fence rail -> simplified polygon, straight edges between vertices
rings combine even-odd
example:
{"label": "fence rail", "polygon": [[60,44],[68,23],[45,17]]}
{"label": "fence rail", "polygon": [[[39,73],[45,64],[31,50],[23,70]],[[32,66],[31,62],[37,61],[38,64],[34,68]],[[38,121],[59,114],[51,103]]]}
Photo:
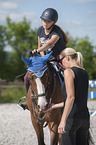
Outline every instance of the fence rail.
{"label": "fence rail", "polygon": [[0,103],[2,99],[1,92],[2,92],[2,88],[6,88],[16,86],[22,87],[24,84],[23,82],[6,82],[6,80],[1,80],[0,78]]}
{"label": "fence rail", "polygon": [[88,93],[88,99],[96,99],[96,91],[92,91]]}
{"label": "fence rail", "polygon": [[89,81],[89,87],[96,87],[96,81],[90,80]]}
{"label": "fence rail", "polygon": [[[18,85],[20,87],[25,84],[22,82],[6,82],[6,80],[1,80],[0,78],[0,103],[1,101],[2,97],[1,99],[1,94],[2,88],[4,88],[16,86]],[[96,98],[96,91],[89,91],[88,95],[88,99],[92,99]],[[89,87],[92,88],[96,88],[96,81],[90,80],[89,81]]]}

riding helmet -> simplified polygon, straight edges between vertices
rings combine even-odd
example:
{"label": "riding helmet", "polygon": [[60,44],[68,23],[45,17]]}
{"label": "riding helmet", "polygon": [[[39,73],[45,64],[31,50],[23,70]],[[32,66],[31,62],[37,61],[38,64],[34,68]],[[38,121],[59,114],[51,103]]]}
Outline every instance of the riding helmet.
{"label": "riding helmet", "polygon": [[55,23],[58,19],[58,14],[56,10],[52,8],[48,8],[44,10],[40,18],[43,20],[50,21],[54,21]]}

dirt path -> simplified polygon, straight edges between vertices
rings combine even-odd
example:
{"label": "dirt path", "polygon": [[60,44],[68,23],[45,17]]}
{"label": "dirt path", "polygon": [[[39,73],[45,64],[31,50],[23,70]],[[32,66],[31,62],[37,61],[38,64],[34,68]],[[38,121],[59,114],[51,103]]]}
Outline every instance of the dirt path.
{"label": "dirt path", "polygon": [[[31,123],[30,116],[30,112],[26,110],[27,111],[24,111],[18,107],[17,106],[16,104],[0,104],[0,145],[37,145],[37,140],[36,135]],[[91,120],[93,135],[94,133],[94,137],[96,137],[96,114]],[[45,128],[44,131],[45,137],[45,141],[46,145],[49,145],[49,132],[48,128]],[[91,101],[87,103],[89,107],[92,111],[96,110],[96,101]]]}

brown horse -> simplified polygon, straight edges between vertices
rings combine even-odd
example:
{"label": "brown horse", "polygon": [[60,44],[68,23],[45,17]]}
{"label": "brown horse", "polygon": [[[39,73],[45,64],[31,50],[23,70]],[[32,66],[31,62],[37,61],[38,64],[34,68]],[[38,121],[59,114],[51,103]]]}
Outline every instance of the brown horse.
{"label": "brown horse", "polygon": [[[57,73],[52,64],[46,61],[44,57],[44,62],[47,62],[43,64],[43,68],[37,69],[41,62],[43,63],[42,61],[36,62],[36,71],[32,71],[31,73],[30,68],[28,72],[28,77],[30,81],[30,86],[27,94],[27,98],[26,101],[29,109],[31,113],[31,117],[32,123],[36,132],[38,140],[38,145],[45,145],[44,140],[44,136],[43,127],[44,127],[47,125],[48,125],[50,132],[50,145],[57,145],[58,143],[59,137],[58,130],[58,126],[60,122],[61,116],[61,108],[57,108],[53,110],[46,112],[43,111],[53,104],[57,104],[61,102],[63,102],[63,98],[62,94],[60,81]],[[42,75],[40,77],[39,73],[40,75],[42,71]],[[38,60],[37,58],[34,60]],[[39,74],[39,78],[38,76]],[[45,124],[45,126],[43,125]],[[60,142],[59,143],[60,145]]]}

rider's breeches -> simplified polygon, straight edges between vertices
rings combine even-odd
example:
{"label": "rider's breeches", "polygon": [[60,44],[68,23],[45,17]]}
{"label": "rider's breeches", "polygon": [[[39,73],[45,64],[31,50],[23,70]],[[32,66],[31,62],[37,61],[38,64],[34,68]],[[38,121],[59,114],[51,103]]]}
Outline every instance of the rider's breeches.
{"label": "rider's breeches", "polygon": [[26,93],[27,94],[30,84],[30,82],[28,78],[28,73],[26,73],[26,75],[24,77],[24,81]]}

